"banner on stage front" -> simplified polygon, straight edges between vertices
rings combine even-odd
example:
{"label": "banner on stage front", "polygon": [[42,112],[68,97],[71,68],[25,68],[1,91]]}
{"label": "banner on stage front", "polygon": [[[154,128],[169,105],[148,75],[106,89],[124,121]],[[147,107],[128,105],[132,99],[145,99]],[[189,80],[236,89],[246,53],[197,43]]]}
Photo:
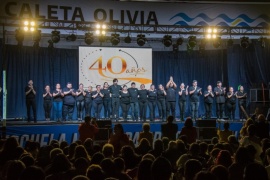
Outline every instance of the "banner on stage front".
{"label": "banner on stage front", "polygon": [[127,85],[129,88],[134,81],[137,85],[144,84],[148,87],[150,87],[152,80],[152,48],[126,48],[104,47],[85,47],[81,46],[79,49],[79,82],[84,84],[85,87],[92,85],[95,89],[96,85],[103,85],[104,82],[108,82],[110,86],[114,78],[117,78],[119,82],[118,85]]}

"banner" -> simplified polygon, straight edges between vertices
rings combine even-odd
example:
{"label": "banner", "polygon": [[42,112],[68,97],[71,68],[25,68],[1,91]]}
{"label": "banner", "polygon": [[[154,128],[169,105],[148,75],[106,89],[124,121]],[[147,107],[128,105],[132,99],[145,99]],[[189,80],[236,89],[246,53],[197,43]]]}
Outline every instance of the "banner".
{"label": "banner", "polygon": [[107,82],[111,85],[114,78],[118,79],[120,85],[126,85],[130,87],[132,82],[135,82],[137,84],[145,84],[147,88],[151,86],[152,80],[152,49],[148,48],[125,48],[103,47],[87,47],[79,46],[79,82],[87,86],[92,85],[95,89],[96,85],[101,85],[105,82]]}

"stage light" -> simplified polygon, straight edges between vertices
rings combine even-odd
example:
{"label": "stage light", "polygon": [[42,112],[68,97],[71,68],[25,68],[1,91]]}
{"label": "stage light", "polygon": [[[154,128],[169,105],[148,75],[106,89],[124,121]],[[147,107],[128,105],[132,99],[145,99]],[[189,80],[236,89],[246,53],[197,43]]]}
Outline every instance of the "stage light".
{"label": "stage light", "polygon": [[52,40],[48,40],[48,48],[54,48],[54,44]]}
{"label": "stage light", "polygon": [[26,32],[30,30],[32,32],[36,30],[36,23],[34,21],[30,21],[26,20],[23,22],[24,27],[23,25],[24,32],[25,30]]}
{"label": "stage light", "polygon": [[228,39],[227,44],[227,46],[233,46],[233,42],[234,44],[233,39]]}
{"label": "stage light", "polygon": [[213,39],[217,38],[217,36],[218,30],[215,28],[209,28],[208,27],[207,32],[206,38],[209,39]]}
{"label": "stage light", "polygon": [[94,41],[94,38],[93,33],[85,33],[85,42],[87,45],[91,45]]}
{"label": "stage light", "polygon": [[72,34],[67,36],[66,39],[66,40],[70,42],[70,41],[74,42],[72,41],[76,41],[77,37],[76,35],[72,33]]}
{"label": "stage light", "polygon": [[137,44],[140,46],[145,46],[143,45],[147,42],[146,41],[145,35],[141,34],[138,34],[137,37]]}
{"label": "stage light", "polygon": [[106,30],[107,26],[104,24],[97,24],[96,27],[96,31],[95,31],[97,35],[105,35],[106,34]]}
{"label": "stage light", "polygon": [[179,37],[176,41],[176,43],[179,47],[180,44],[181,46],[184,40],[181,36],[180,39]]}
{"label": "stage light", "polygon": [[221,46],[221,37],[217,37],[219,38],[215,38],[213,41],[213,47],[218,48]]}
{"label": "stage light", "polygon": [[114,33],[116,34],[111,34],[111,39],[110,40],[113,46],[114,45],[115,46],[119,44],[120,40],[119,34]]}
{"label": "stage light", "polygon": [[188,50],[190,47],[191,50],[195,47],[197,43],[196,38],[196,36],[190,36],[188,37],[188,41],[187,46],[189,47]]}
{"label": "stage light", "polygon": [[60,31],[57,31],[55,30],[51,32],[51,39],[53,43],[58,43],[60,40]]}
{"label": "stage light", "polygon": [[16,29],[15,33],[15,37],[18,43],[17,45],[20,46],[24,45],[23,44],[24,36],[24,32],[20,29]]}
{"label": "stage light", "polygon": [[164,35],[162,42],[166,48],[167,47],[168,47],[172,45],[172,36],[168,35]]}
{"label": "stage light", "polygon": [[131,39],[132,40],[130,36],[128,34],[128,36],[124,38],[124,42],[127,43],[131,43]]}
{"label": "stage light", "polygon": [[39,43],[41,39],[41,30],[36,30],[33,34],[33,43],[34,41],[33,47],[39,47]]}
{"label": "stage light", "polygon": [[212,29],[210,27],[207,31],[209,34],[212,33]]}
{"label": "stage light", "polygon": [[263,37],[260,37],[258,41],[259,41],[262,48],[265,48],[266,46],[266,42],[267,38]]}
{"label": "stage light", "polygon": [[242,48],[248,48],[249,46],[249,38],[247,37],[241,37],[240,40],[241,40],[240,45]]}
{"label": "stage light", "polygon": [[102,26],[102,29],[106,29],[107,27],[104,23]]}

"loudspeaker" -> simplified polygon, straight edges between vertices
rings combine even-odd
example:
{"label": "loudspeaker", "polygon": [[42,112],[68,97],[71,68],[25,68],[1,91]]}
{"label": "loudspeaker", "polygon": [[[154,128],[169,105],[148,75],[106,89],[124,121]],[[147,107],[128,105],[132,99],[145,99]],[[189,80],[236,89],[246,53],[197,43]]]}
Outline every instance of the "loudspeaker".
{"label": "loudspeaker", "polygon": [[109,138],[111,133],[112,133],[112,121],[110,120],[98,120],[97,122],[96,120],[99,130],[99,131],[95,136],[95,140],[98,141],[108,141]]}
{"label": "loudspeaker", "polygon": [[196,126],[199,127],[216,127],[216,120],[197,120],[196,122]]}
{"label": "loudspeaker", "polygon": [[197,128],[198,139],[203,140],[211,140],[213,137],[217,137],[217,129],[212,127],[213,128],[209,128],[205,127],[206,128]]}

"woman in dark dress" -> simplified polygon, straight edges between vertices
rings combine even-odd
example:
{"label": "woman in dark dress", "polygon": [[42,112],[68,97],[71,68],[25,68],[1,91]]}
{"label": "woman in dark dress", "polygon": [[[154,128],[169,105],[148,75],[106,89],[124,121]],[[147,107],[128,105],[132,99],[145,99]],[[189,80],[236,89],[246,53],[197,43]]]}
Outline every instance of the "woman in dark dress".
{"label": "woman in dark dress", "polygon": [[230,120],[234,120],[235,118],[236,101],[236,93],[235,95],[233,87],[230,87],[226,97],[227,98],[226,102],[227,112],[228,112],[227,116]]}
{"label": "woman in dark dress", "polygon": [[130,107],[130,95],[127,89],[127,87],[128,86],[124,85],[122,91],[120,93],[120,103],[122,110],[124,121],[128,120],[127,119],[128,112]]}
{"label": "woman in dark dress", "polygon": [[100,85],[97,85],[96,88],[96,92],[95,90],[92,94],[94,104],[93,102],[93,104],[95,112],[95,117],[98,119],[100,119],[100,115],[103,103],[103,97],[104,95],[102,94]]}

